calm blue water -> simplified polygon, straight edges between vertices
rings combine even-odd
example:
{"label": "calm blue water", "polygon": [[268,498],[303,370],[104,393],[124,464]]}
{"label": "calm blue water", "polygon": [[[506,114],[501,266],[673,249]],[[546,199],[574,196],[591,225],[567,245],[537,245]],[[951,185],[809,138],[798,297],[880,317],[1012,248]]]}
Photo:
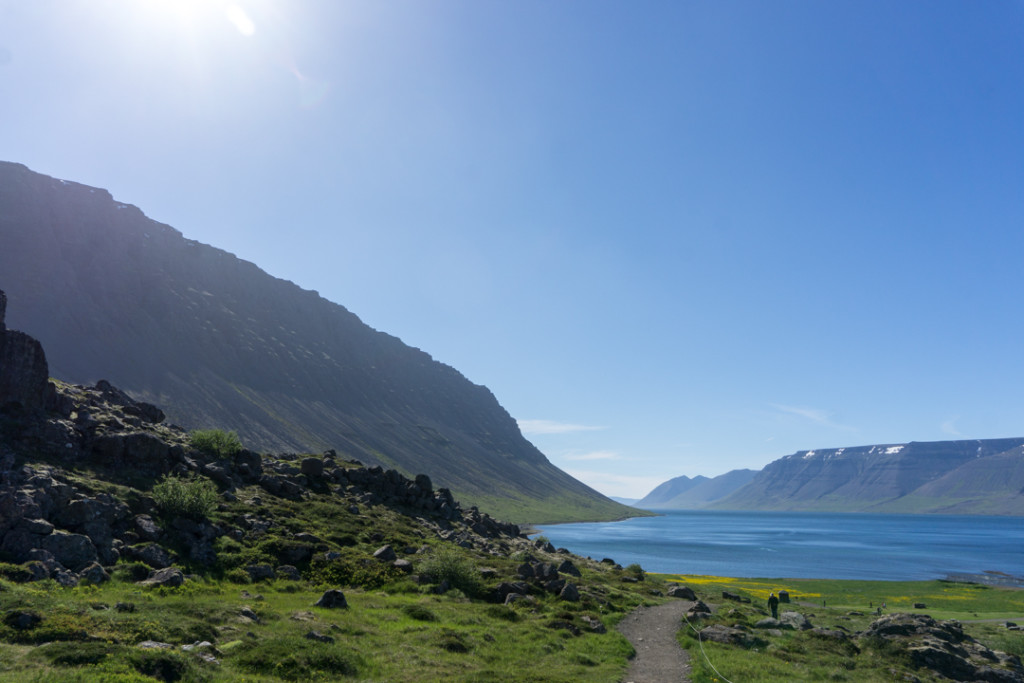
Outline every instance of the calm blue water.
{"label": "calm blue water", "polygon": [[638,562],[646,571],[740,577],[867,579],[876,580],[918,580],[943,578],[953,574],[995,571],[1024,576],[1024,519],[1016,517],[717,511],[660,511],[663,516],[631,519],[612,523],[580,523],[543,526],[539,531],[555,545],[595,559],[609,557],[624,566]]}

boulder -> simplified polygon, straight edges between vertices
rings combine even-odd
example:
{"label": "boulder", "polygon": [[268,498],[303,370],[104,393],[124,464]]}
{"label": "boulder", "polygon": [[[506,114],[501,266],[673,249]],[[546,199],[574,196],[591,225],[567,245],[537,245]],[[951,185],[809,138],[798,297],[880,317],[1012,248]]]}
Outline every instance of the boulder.
{"label": "boulder", "polygon": [[93,584],[99,584],[108,581],[110,577],[101,565],[97,563],[92,563],[79,572],[79,576]]}
{"label": "boulder", "polygon": [[134,531],[138,534],[139,538],[145,541],[158,541],[162,535],[162,529],[149,515],[141,514],[134,517]]}
{"label": "boulder", "polygon": [[389,545],[385,545],[378,549],[372,555],[377,559],[384,562],[392,562],[397,559],[397,555],[393,548]]}
{"label": "boulder", "polygon": [[316,602],[314,606],[331,609],[344,608],[349,608],[343,592],[338,589],[331,589],[324,592],[320,599]]}
{"label": "boulder", "polygon": [[557,571],[562,574],[565,574],[576,577],[581,577],[580,571],[570,560],[566,559],[558,566]]}
{"label": "boulder", "polygon": [[141,546],[132,546],[126,549],[126,554],[133,559],[140,561],[155,569],[162,569],[170,566],[173,562],[173,557],[162,547],[154,543]]}
{"label": "boulder", "polygon": [[697,596],[693,590],[687,586],[681,585],[675,585],[668,589],[667,594],[670,597],[684,599],[693,601],[697,600]]}
{"label": "boulder", "polygon": [[150,587],[177,587],[182,585],[185,580],[184,574],[179,569],[172,567],[162,568],[151,572],[148,578],[139,584]]}
{"label": "boulder", "polygon": [[272,580],[276,578],[276,574],[273,568],[268,564],[256,564],[254,565],[249,565],[244,568],[250,579],[254,582],[266,580]]}
{"label": "boulder", "polygon": [[49,551],[60,564],[73,571],[78,571],[98,560],[97,551],[92,541],[86,535],[68,533],[61,531],[55,531],[49,535],[42,537],[39,543],[39,548]]}
{"label": "boulder", "polygon": [[748,648],[763,645],[764,641],[749,635],[741,629],[718,624],[708,626],[701,630],[699,634],[702,640],[720,643],[730,645],[735,645]]}
{"label": "boulder", "polygon": [[286,580],[295,581],[300,581],[302,578],[301,574],[295,566],[291,565],[281,565],[276,568],[275,572],[278,577]]}
{"label": "boulder", "polygon": [[586,615],[579,617],[587,626],[592,633],[605,634],[607,630],[603,623],[599,618]]}
{"label": "boulder", "polygon": [[300,465],[300,472],[307,477],[319,479],[323,476],[324,468],[323,459],[316,457],[309,457],[302,459]]}
{"label": "boulder", "polygon": [[566,583],[564,587],[561,590],[559,594],[560,599],[571,602],[579,602],[580,596],[577,587],[571,583]]}
{"label": "boulder", "polygon": [[779,620],[785,628],[787,626],[797,630],[808,630],[812,628],[812,624],[804,615],[797,612],[789,611],[780,613]]}

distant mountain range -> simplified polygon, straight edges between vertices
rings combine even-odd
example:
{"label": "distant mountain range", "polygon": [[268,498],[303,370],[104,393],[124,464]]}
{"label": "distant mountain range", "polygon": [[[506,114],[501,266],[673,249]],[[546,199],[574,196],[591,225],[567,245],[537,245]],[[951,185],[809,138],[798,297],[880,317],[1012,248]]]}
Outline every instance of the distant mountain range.
{"label": "distant mountain range", "polygon": [[463,499],[507,520],[529,522],[612,519],[636,514],[555,468],[520,432],[516,423],[486,387],[473,384],[454,369],[384,333],[371,329],[345,308],[269,274],[227,252],[187,239],[175,229],[147,218],[138,208],[114,200],[107,191],[38,174],[19,164],[0,162],[0,285],[11,301],[8,323],[43,342],[54,377],[83,385],[106,379],[138,398],[161,406],[171,420],[187,428],[218,428],[237,431],[246,446],[266,452],[317,452],[333,448],[342,456],[415,474],[425,473]]}
{"label": "distant mountain range", "polygon": [[[641,508],[834,511],[839,512],[1024,515],[1024,438],[1010,438],[874,445],[803,451],[778,459],[756,474],[744,469],[750,479],[729,491],[729,484],[739,481],[733,472],[713,479],[680,477],[663,483],[635,505]],[[706,493],[714,482],[717,496]]]}
{"label": "distant mountain range", "polygon": [[657,487],[636,503],[635,507],[643,509],[696,509],[703,508],[728,496],[751,481],[757,473],[753,470],[740,469],[712,478],[701,476],[692,478],[681,476],[667,481]]}

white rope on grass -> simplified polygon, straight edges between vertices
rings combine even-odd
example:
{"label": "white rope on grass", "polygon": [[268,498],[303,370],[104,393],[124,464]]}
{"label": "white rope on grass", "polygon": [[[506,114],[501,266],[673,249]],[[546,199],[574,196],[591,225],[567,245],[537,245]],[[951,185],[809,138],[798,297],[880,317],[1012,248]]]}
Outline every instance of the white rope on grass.
{"label": "white rope on grass", "polygon": [[703,656],[707,664],[712,670],[718,676],[726,683],[733,683],[716,669],[704,651],[703,644],[700,632],[691,624],[684,613],[683,615],[683,619],[689,627],[697,636],[698,642],[702,656]]}

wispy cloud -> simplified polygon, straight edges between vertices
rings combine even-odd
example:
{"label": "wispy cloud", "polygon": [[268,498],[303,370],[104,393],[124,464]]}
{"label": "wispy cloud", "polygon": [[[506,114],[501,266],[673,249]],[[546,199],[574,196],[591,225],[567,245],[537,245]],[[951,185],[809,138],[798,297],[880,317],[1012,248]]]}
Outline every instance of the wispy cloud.
{"label": "wispy cloud", "polygon": [[587,470],[581,470],[565,469],[568,474],[606,495],[612,495],[633,498],[642,498],[665,480],[661,476],[646,476],[624,475]]}
{"label": "wispy cloud", "polygon": [[835,422],[832,418],[832,414],[826,411],[813,408],[775,404],[770,404],[774,409],[783,413],[800,417],[813,422],[822,426],[845,431],[858,431],[855,427],[845,425]]}
{"label": "wispy cloud", "polygon": [[558,434],[591,431],[599,431],[605,429],[605,427],[556,422],[551,420],[517,420],[519,427],[523,434],[537,435],[540,434]]}
{"label": "wispy cloud", "polygon": [[582,454],[567,455],[563,456],[565,460],[574,461],[612,460],[619,459],[619,454],[612,451],[596,451]]}
{"label": "wispy cloud", "polygon": [[955,422],[959,419],[959,416],[955,416],[941,423],[941,431],[946,434],[959,437],[964,435],[956,428]]}

